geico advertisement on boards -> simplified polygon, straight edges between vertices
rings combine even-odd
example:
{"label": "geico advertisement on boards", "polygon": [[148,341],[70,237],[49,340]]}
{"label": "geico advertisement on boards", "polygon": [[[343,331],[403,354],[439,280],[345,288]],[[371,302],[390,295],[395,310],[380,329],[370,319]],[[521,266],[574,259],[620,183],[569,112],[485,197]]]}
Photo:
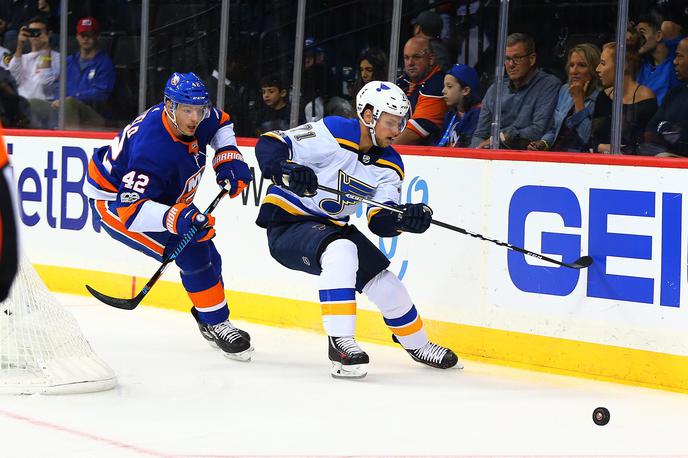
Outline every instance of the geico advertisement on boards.
{"label": "geico advertisement on boards", "polygon": [[[390,269],[402,279],[427,318],[466,324],[688,355],[685,305],[686,257],[681,169],[504,161],[404,155],[406,181],[402,190],[402,202],[423,202],[431,206],[437,219],[568,263],[587,253],[595,259],[591,268],[578,270],[544,262],[497,245],[433,225],[425,234],[406,234],[386,240],[367,232],[363,208],[352,219],[391,260]],[[81,190],[91,153],[109,140],[9,136],[24,243],[33,262],[149,277],[159,264],[109,238],[99,227]],[[224,278],[228,289],[301,299],[317,302],[317,277],[285,269],[270,257],[265,232],[254,224],[258,208],[270,182],[261,179],[251,146],[240,148],[257,178],[239,197],[223,202],[216,211],[218,235],[215,242],[224,259]],[[217,192],[212,170],[206,170],[195,201],[200,209],[209,203]],[[169,269],[165,277],[178,282],[178,274]],[[362,308],[374,308],[361,297]]]}

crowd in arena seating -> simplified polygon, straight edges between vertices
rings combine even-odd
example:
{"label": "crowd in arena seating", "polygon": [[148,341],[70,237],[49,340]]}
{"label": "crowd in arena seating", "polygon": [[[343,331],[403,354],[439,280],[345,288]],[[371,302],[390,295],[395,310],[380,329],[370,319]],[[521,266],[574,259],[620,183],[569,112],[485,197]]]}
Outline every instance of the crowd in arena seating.
{"label": "crowd in arena seating", "polygon": [[[413,34],[404,41],[397,83],[410,98],[414,114],[397,143],[435,146],[487,148],[492,144],[493,109],[497,91],[501,91],[499,147],[505,149],[542,151],[610,153],[611,145],[613,99],[619,95],[623,100],[621,151],[626,155],[688,156],[688,39],[685,34],[688,21],[686,8],[667,15],[667,9],[653,8],[663,2],[647,0],[648,10],[632,19],[626,35],[623,87],[615,88],[617,44],[607,39],[615,34],[606,31],[604,40],[583,40],[557,44],[566,67],[558,73],[542,63],[554,60],[538,51],[543,48],[531,35],[516,31],[507,36],[503,81],[490,83],[490,74],[477,56],[495,40],[493,34],[459,47],[458,42],[475,32],[472,20],[483,3],[476,1],[440,2],[437,8],[416,13],[409,26]],[[13,0],[10,6],[0,6],[0,120],[9,127],[56,128],[59,105],[59,58],[56,35],[58,2],[49,0]],[[67,58],[65,128],[117,130],[123,121],[112,118],[115,69],[107,51],[99,46],[101,24],[93,16],[80,17],[74,34],[79,50]],[[355,116],[355,93],[370,80],[387,80],[390,64],[386,52],[376,46],[362,50],[356,60],[333,79],[332,66],[327,62],[326,49],[310,36],[305,42],[297,122],[313,121],[329,115]],[[278,68],[257,76],[233,53],[228,53],[224,109],[234,117],[238,135],[256,136],[269,130],[289,127],[292,87],[289,68]],[[219,83],[217,70],[209,71],[206,79],[214,97]],[[462,17],[461,25],[447,19]],[[518,21],[510,27],[517,30]]]}

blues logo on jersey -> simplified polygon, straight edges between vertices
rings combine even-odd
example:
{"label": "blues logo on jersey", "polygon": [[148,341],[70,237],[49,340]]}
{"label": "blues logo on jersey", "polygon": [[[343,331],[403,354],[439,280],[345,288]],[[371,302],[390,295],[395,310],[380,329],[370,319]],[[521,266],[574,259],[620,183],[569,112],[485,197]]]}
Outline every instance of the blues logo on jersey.
{"label": "blues logo on jersey", "polygon": [[[343,171],[339,169],[339,173],[337,189],[346,194],[351,194],[362,197],[368,197],[372,195],[375,187],[353,177],[349,176]],[[322,199],[320,202],[320,208],[330,214],[335,215],[340,214],[346,205],[357,205],[358,201],[349,197],[339,195],[334,199]]]}

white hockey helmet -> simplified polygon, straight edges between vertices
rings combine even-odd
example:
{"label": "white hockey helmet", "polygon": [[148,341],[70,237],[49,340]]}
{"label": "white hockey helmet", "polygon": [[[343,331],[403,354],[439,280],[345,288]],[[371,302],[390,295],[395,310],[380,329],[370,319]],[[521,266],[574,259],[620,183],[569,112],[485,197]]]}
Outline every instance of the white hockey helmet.
{"label": "white hockey helmet", "polygon": [[[371,81],[365,85],[358,93],[356,97],[356,109],[358,117],[363,124],[370,129],[373,143],[376,144],[375,134],[374,129],[377,121],[383,112],[401,117],[401,121],[400,130],[403,131],[411,114],[411,108],[410,103],[405,93],[395,84],[390,82],[376,81]],[[366,123],[363,117],[363,113],[367,107],[371,107],[373,119],[371,123]]]}

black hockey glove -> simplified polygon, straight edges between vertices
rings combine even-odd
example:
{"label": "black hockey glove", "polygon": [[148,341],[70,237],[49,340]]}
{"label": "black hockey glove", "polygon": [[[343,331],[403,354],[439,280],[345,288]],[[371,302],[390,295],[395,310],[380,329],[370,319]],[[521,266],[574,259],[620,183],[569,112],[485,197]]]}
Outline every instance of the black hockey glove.
{"label": "black hockey glove", "polygon": [[431,208],[423,204],[407,204],[400,207],[405,211],[402,213],[397,213],[397,229],[404,232],[421,233],[425,232],[430,226],[432,219],[432,212]]}
{"label": "black hockey glove", "polygon": [[301,197],[311,197],[316,194],[318,185],[318,180],[314,171],[309,167],[289,161],[281,161],[282,182],[283,186],[288,188],[292,192]]}

